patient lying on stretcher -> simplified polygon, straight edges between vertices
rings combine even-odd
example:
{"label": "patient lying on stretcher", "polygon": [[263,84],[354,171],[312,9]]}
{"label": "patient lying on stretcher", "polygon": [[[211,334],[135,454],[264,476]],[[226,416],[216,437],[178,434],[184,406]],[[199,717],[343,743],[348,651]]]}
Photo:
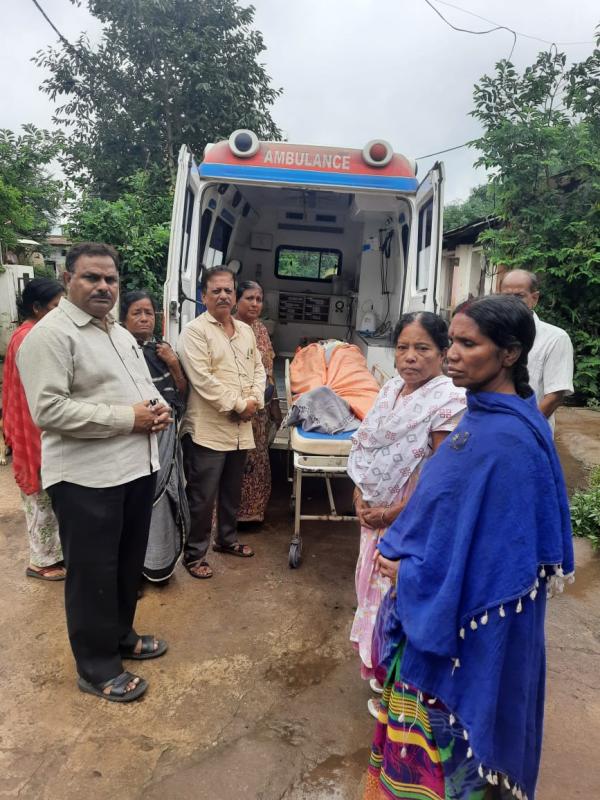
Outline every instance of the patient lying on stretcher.
{"label": "patient lying on stretcher", "polygon": [[309,345],[297,351],[290,365],[290,379],[293,403],[283,424],[290,427],[300,425],[304,430],[333,434],[357,429],[361,421],[372,407],[380,387],[368,369],[365,358],[357,346],[335,340],[329,340]]}

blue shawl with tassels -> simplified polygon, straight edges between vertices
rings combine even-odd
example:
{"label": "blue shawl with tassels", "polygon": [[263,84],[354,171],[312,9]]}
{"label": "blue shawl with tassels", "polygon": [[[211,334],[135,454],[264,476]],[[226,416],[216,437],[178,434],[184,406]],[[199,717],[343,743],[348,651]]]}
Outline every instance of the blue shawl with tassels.
{"label": "blue shawl with tassels", "polygon": [[544,623],[547,582],[574,571],[569,509],[563,476],[547,421],[536,407],[535,396],[525,400],[512,394],[467,393],[467,414],[425,467],[410,502],[377,546],[384,557],[401,560],[397,586],[396,629],[387,631],[397,642],[405,636],[401,672],[404,681],[443,701],[470,742],[474,761],[491,782],[506,775],[515,794],[533,800],[541,749],[545,672]]}

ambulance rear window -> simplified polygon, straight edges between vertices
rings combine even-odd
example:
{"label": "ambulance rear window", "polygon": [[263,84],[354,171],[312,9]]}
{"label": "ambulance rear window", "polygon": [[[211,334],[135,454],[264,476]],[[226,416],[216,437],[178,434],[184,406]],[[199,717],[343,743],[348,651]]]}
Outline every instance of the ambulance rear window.
{"label": "ambulance rear window", "polygon": [[284,279],[317,281],[330,282],[333,277],[341,274],[342,262],[342,255],[341,251],[334,249],[315,248],[290,246],[277,247],[275,263],[275,273],[277,277]]}

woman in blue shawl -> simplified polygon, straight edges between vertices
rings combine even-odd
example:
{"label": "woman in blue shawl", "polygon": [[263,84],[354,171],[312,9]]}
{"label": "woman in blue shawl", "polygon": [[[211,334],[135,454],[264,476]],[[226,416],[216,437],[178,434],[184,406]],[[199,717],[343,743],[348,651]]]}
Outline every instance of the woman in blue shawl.
{"label": "woman in blue shawl", "polygon": [[380,656],[388,668],[369,768],[364,800],[403,798],[435,800],[533,800],[541,750],[545,676],[544,618],[547,595],[559,589],[574,569],[569,510],[564,481],[547,421],[539,411],[528,383],[527,356],[536,335],[532,314],[518,298],[494,295],[462,305],[451,323],[447,370],[455,385],[467,388],[467,414],[424,469],[410,503],[378,544],[380,570],[385,574],[398,573],[394,599],[386,597],[385,650]]}

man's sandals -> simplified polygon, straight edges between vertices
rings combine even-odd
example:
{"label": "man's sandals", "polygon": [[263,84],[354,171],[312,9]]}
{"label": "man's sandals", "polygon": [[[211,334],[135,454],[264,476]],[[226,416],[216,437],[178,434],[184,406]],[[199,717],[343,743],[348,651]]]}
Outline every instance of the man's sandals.
{"label": "man's sandals", "polygon": [[213,551],[226,554],[233,555],[238,557],[247,558],[254,556],[254,552],[248,545],[237,542],[230,545],[222,545],[215,543],[213,546]]}
{"label": "man's sandals", "polygon": [[[248,558],[254,556],[254,551],[247,545],[237,542],[231,545],[225,545],[213,544],[213,551],[244,558]],[[201,560],[184,563],[184,567],[192,577],[199,579],[207,579],[213,577],[213,571],[206,560]]]}
{"label": "man's sandals", "polygon": [[[140,635],[137,640],[142,642],[140,649],[136,653],[137,641],[133,648],[124,649],[120,648],[120,654],[123,659],[141,660],[156,658],[163,655],[168,650],[168,645],[166,641],[157,639],[152,635]],[[157,646],[154,646],[155,642]]]}
{"label": "man's sandals", "polygon": [[[78,678],[78,685],[81,692],[89,693],[111,702],[129,702],[137,699],[143,695],[149,686],[147,681],[125,670],[124,672],[114,678],[99,684],[93,684],[81,677]],[[157,639],[152,635],[141,635],[132,649],[121,649],[121,657],[125,659],[143,660],[160,657],[169,649],[166,641]],[[127,689],[130,683],[135,683],[134,689]],[[134,651],[140,641],[141,643],[139,652]],[[107,693],[106,689],[111,689]]]}
{"label": "man's sandals", "polygon": [[[78,679],[78,686],[81,691],[85,693],[89,693],[105,700],[112,702],[129,702],[137,699],[143,695],[148,688],[148,684],[146,680],[138,677],[129,672],[125,671],[114,678],[99,684],[93,684],[80,677]],[[137,682],[134,689],[127,689],[128,685],[136,680]],[[109,687],[111,692],[104,691]]]}
{"label": "man's sandals", "polygon": [[187,563],[184,562],[183,566],[193,578],[202,579],[210,579],[213,575],[213,571],[206,560],[201,560],[199,561],[194,561]]}

